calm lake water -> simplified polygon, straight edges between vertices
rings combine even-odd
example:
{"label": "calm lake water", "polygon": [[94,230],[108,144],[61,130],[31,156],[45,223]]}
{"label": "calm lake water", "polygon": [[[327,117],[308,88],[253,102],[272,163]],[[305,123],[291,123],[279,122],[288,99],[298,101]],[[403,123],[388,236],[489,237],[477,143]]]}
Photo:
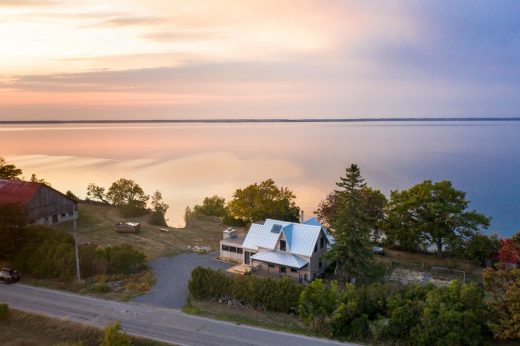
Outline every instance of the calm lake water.
{"label": "calm lake water", "polygon": [[120,177],[132,178],[149,193],[159,189],[171,207],[168,216],[170,225],[182,226],[184,208],[201,202],[205,196],[217,194],[230,198],[235,189],[269,178],[295,191],[297,202],[309,217],[351,163],[358,163],[368,184],[387,193],[392,189],[405,189],[426,179],[437,180],[450,179],[456,188],[467,192],[472,208],[493,218],[489,232],[497,232],[502,236],[508,236],[520,229],[520,122],[503,122],[307,123],[218,124],[38,125],[5,125],[0,128],[0,155],[23,169],[27,178],[33,172],[49,181],[54,187],[62,191],[70,190],[84,198],[90,181],[106,187]]}

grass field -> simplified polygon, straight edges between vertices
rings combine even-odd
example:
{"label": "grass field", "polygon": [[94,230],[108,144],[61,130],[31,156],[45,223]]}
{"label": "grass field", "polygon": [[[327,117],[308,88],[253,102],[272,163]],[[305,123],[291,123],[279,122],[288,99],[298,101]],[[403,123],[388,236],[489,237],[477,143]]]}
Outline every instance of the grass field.
{"label": "grass field", "polygon": [[[213,249],[218,249],[220,239],[222,239],[222,231],[227,227],[220,222],[213,220],[195,220],[187,224],[185,228],[168,228],[169,232],[161,231],[161,227],[148,224],[147,216],[125,219],[121,217],[117,208],[112,206],[86,203],[79,203],[79,216],[77,225],[80,242],[88,242],[98,245],[105,245],[130,244],[146,254],[148,260],[162,256],[173,255],[187,250],[188,246],[207,246]],[[119,222],[141,222],[141,230],[138,234],[124,233],[117,233],[114,229],[114,225]],[[73,227],[71,222],[66,222],[53,227],[71,232]]]}
{"label": "grass field", "polygon": [[240,308],[211,301],[192,301],[182,309],[185,313],[202,316],[225,321],[265,328],[273,330],[282,331],[293,333],[309,335],[313,335],[303,322],[296,317],[288,314],[265,311],[249,308]]}
{"label": "grass field", "polygon": [[[36,314],[28,313],[11,309],[6,320],[0,320],[0,344],[4,346],[38,346],[65,345],[98,346],[102,333],[100,329],[74,322],[50,318]],[[149,340],[138,338],[133,338],[133,344],[136,346],[160,346],[165,344]]]}

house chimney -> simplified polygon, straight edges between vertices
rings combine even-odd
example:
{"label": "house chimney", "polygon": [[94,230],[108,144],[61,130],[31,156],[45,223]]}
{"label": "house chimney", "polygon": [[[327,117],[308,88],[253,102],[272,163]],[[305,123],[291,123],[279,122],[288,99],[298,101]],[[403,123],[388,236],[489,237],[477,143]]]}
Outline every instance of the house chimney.
{"label": "house chimney", "polygon": [[300,210],[300,223],[303,223],[304,221],[304,211],[302,210]]}

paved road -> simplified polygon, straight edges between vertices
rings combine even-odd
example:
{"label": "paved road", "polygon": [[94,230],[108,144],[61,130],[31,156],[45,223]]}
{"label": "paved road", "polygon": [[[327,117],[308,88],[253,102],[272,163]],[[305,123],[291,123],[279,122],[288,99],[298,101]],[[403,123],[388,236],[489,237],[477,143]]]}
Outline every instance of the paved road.
{"label": "paved road", "polygon": [[188,283],[192,271],[196,266],[208,267],[215,269],[227,269],[233,266],[232,264],[215,260],[219,252],[212,252],[207,254],[189,253],[185,253],[172,257],[164,257],[153,260],[149,263],[154,273],[156,280],[154,287],[147,293],[135,298],[134,302],[142,303],[155,306],[180,309],[187,303],[188,295]]}
{"label": "paved road", "polygon": [[116,302],[59,291],[40,288],[18,284],[0,286],[0,302],[4,302],[16,309],[37,313],[57,318],[70,320],[96,326],[101,327],[112,321],[119,320],[124,330],[130,334],[149,338],[169,343],[184,345],[219,346],[252,345],[295,345],[299,346],[346,345],[337,342],[292,334],[272,331],[187,315],[176,310],[147,306],[141,304]]}

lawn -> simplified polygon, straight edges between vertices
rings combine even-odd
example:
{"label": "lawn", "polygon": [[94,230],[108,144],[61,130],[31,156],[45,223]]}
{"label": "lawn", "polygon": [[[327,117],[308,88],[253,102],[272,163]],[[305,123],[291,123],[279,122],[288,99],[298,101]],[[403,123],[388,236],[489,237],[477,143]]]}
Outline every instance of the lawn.
{"label": "lawn", "polygon": [[299,320],[296,316],[283,313],[272,312],[249,308],[240,308],[211,301],[200,301],[192,300],[183,308],[183,312],[194,315],[197,315],[220,320],[270,329],[273,330],[282,331],[299,334],[312,335],[309,329],[304,325],[303,321]]}
{"label": "lawn", "polygon": [[[8,316],[5,320],[0,320],[0,343],[5,346],[13,346],[17,345],[32,346],[71,345],[94,346],[98,346],[102,333],[101,329],[74,322],[50,318],[40,315],[10,309]],[[156,346],[167,345],[165,344],[140,338],[133,338],[133,344],[136,346],[143,345]]]}
{"label": "lawn", "polygon": [[[96,245],[105,245],[130,244],[145,254],[148,260],[163,256],[177,254],[194,246],[205,246],[218,250],[219,242],[222,238],[222,231],[227,227],[222,222],[210,219],[206,220],[195,220],[188,223],[185,228],[168,228],[169,232],[161,231],[161,227],[148,224],[146,216],[125,219],[120,216],[118,208],[107,205],[84,203],[80,203],[77,225],[80,242],[89,242]],[[114,225],[119,222],[141,222],[141,230],[138,234],[126,233],[117,233],[114,229]],[[72,232],[72,221],[53,226],[59,229]]]}

